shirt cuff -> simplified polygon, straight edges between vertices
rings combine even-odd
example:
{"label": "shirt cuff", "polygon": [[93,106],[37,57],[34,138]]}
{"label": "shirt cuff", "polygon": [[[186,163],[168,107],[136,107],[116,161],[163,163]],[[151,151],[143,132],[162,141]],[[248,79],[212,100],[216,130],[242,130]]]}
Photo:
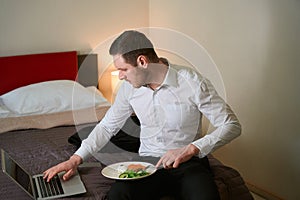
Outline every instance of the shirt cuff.
{"label": "shirt cuff", "polygon": [[211,151],[207,149],[211,149],[206,146],[202,144],[198,141],[194,141],[194,142],[191,143],[199,149],[199,153],[198,156],[199,158],[203,158],[208,155]]}
{"label": "shirt cuff", "polygon": [[81,146],[74,154],[75,154],[81,157],[83,161],[84,161],[92,155],[85,149],[85,148]]}

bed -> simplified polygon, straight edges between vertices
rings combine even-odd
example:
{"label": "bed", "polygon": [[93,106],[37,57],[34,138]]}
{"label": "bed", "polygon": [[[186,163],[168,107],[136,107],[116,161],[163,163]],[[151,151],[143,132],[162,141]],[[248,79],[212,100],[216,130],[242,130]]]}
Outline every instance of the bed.
{"label": "bed", "polygon": [[[109,102],[105,99],[97,89],[97,73],[93,72],[88,76],[88,80],[96,74],[96,83],[86,84],[85,80],[80,79],[80,69],[84,64],[84,59],[75,51],[4,57],[0,57],[0,147],[10,154],[16,161],[32,174],[39,173],[52,166],[69,158],[77,149],[82,139],[88,135],[91,130],[103,117],[110,106]],[[104,149],[81,165],[78,170],[87,189],[87,193],[70,197],[63,199],[77,199],[81,200],[94,199],[107,199],[107,195],[113,180],[103,177],[100,172],[105,165],[122,160],[129,160],[135,155],[139,145],[138,135],[140,130],[138,120],[133,116],[127,120],[125,125]],[[210,154],[209,160],[220,195],[222,200],[240,199],[247,200],[253,199],[240,174],[234,169],[224,165]],[[0,199],[30,199],[30,197],[5,175],[1,169],[0,176]],[[94,66],[86,65],[87,68],[97,69],[97,61]]]}

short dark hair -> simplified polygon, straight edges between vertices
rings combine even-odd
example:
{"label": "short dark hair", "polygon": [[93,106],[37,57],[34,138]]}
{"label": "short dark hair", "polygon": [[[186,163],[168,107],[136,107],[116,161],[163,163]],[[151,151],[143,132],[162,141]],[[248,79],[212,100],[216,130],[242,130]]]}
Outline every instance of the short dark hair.
{"label": "short dark hair", "polygon": [[155,63],[159,62],[159,59],[150,40],[142,33],[134,30],[129,30],[124,32],[121,35],[115,39],[111,46],[109,50],[110,55],[115,55],[120,54],[124,58],[126,62],[134,66],[137,66],[137,60],[138,56],[142,55],[146,56],[149,60],[151,62]]}

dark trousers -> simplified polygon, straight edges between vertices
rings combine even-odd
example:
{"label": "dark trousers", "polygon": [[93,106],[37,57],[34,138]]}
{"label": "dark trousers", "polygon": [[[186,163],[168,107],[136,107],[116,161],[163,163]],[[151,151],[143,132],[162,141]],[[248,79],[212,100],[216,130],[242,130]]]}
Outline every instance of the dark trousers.
{"label": "dark trousers", "polygon": [[173,169],[160,169],[152,175],[146,178],[135,180],[116,181],[112,186],[109,192],[109,200],[158,200],[162,197],[166,196],[170,196],[178,200],[219,200],[219,194],[213,179],[213,176],[210,169],[208,160],[206,157],[201,159],[197,157],[193,157],[192,159],[184,163],[180,164],[179,168]]}

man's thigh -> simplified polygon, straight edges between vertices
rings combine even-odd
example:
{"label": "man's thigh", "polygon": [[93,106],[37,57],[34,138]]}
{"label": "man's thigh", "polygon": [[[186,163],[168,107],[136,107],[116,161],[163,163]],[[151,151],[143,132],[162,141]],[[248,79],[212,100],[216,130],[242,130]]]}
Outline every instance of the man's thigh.
{"label": "man's thigh", "polygon": [[124,199],[139,200],[143,199],[144,200],[159,200],[162,195],[163,197],[166,193],[170,193],[168,191],[168,183],[167,178],[168,178],[165,170],[158,170],[157,172],[152,175],[145,178],[140,179],[136,180],[116,181],[112,186],[109,192],[109,200],[120,200]]}
{"label": "man's thigh", "polygon": [[161,169],[149,177],[133,181],[118,181],[114,183],[109,193],[109,200],[135,199],[152,200],[160,199],[160,197],[165,196],[172,196],[179,200],[188,199],[219,199],[219,196],[217,188],[214,182],[207,158],[201,159],[197,158],[193,158],[185,163],[180,164],[179,168],[173,169]]}
{"label": "man's thigh", "polygon": [[177,193],[175,196],[179,199],[183,200],[185,199],[196,200],[200,199],[209,200],[219,200],[219,194],[213,178],[207,158],[206,157],[201,159],[199,158],[193,158],[189,161],[181,165],[178,169],[178,171],[174,170],[172,173],[176,176],[176,185],[175,185]]}

